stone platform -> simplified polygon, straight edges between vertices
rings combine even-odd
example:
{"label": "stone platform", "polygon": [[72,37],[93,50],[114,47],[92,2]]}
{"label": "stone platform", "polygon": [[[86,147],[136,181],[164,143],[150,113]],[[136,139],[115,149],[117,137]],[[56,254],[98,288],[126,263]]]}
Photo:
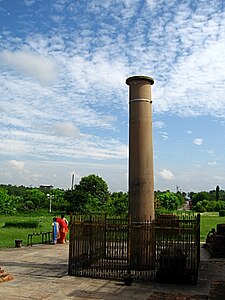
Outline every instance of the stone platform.
{"label": "stone platform", "polygon": [[122,300],[161,300],[165,299],[172,300],[195,300],[199,299],[220,300],[220,294],[225,295],[225,259],[210,259],[206,250],[201,247],[201,261],[199,271],[199,278],[197,286],[185,285],[161,284],[152,282],[147,284],[134,283],[130,286],[125,286],[123,282],[110,280],[68,276],[67,271],[68,267],[67,263],[68,259],[68,243],[60,245],[48,245],[26,246],[19,248],[0,250],[0,268],[15,278],[14,279],[0,284],[0,298],[8,300],[38,300],[42,299],[55,300],[73,299],[80,300],[113,300],[117,299]]}

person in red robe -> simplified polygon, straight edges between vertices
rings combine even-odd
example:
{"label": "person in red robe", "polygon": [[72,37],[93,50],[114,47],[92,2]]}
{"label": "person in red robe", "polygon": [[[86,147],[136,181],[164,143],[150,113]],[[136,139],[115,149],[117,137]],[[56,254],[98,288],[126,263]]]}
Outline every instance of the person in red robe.
{"label": "person in red robe", "polygon": [[57,218],[56,222],[57,221],[59,225],[59,238],[57,239],[57,243],[61,243],[61,244],[66,242],[66,236],[68,232],[68,226],[65,220],[64,221],[64,217],[62,214],[61,218]]}

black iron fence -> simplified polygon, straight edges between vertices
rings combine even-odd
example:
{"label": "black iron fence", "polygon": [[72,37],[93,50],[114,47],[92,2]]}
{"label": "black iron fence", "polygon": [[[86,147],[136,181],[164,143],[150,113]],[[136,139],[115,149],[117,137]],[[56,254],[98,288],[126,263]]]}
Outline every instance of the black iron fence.
{"label": "black iron fence", "polygon": [[198,269],[200,257],[200,215],[162,215],[157,217],[154,222],[132,222],[132,220],[127,218],[108,218],[104,215],[91,215],[87,217],[83,216],[72,216],[70,230],[69,261],[69,275],[82,276],[100,278],[122,279],[127,276],[133,275],[135,281],[172,281],[176,282],[180,281],[195,284],[197,280]]}
{"label": "black iron fence", "polygon": [[156,238],[156,260],[157,264],[156,271],[156,280],[158,281],[187,283],[196,284],[198,276],[198,269],[200,261],[200,215],[184,214],[180,214],[178,215],[161,215],[157,217],[155,222]]}

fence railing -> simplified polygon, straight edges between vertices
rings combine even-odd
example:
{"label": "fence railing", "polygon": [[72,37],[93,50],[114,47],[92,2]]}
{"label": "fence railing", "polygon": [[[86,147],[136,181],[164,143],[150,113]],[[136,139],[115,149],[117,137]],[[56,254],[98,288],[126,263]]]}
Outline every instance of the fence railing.
{"label": "fence railing", "polygon": [[195,284],[197,283],[198,271],[200,260],[200,215],[182,214],[184,215],[174,215],[170,217],[169,215],[162,215],[157,218],[155,223],[156,237],[156,255],[157,267],[156,278],[158,281],[187,282]]}
{"label": "fence railing", "polygon": [[154,280],[163,281],[177,281],[181,280],[185,282],[196,283],[200,256],[200,216],[180,215],[162,215],[156,218],[155,222],[133,222],[128,218],[108,218],[104,215],[99,216],[95,215],[91,215],[87,217],[77,216],[71,216],[69,255],[69,275],[83,276],[99,278],[108,278],[121,279],[128,274],[133,274],[136,281],[150,281]]}

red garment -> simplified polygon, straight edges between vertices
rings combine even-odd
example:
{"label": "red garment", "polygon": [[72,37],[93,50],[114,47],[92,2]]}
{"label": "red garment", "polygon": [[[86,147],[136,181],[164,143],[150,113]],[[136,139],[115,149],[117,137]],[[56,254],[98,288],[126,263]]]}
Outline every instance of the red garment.
{"label": "red garment", "polygon": [[58,222],[59,226],[59,238],[57,240],[58,243],[65,243],[67,232],[68,234],[68,227],[64,219],[59,218],[58,217],[56,221]]}

